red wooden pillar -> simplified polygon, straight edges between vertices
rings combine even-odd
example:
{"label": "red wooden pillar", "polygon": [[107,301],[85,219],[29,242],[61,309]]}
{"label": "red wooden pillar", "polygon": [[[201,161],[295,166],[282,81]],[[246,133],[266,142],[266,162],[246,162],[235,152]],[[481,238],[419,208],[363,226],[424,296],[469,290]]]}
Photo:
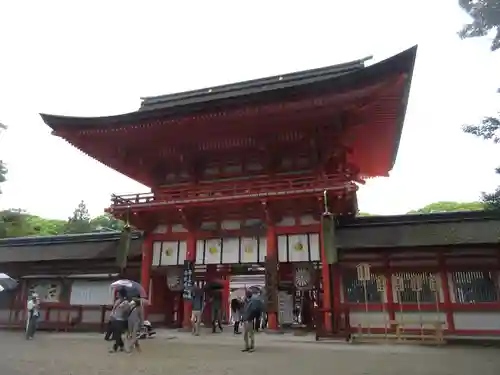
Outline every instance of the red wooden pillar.
{"label": "red wooden pillar", "polygon": [[[148,294],[150,294],[150,289],[151,271],[153,256],[153,238],[151,233],[146,233],[145,236],[142,248],[141,274],[140,276],[141,284],[144,289],[148,295],[148,297],[150,304],[152,301],[152,296]],[[144,318],[147,319],[149,307],[149,303],[144,306]]]}
{"label": "red wooden pillar", "polygon": [[[330,267],[327,260],[326,248],[325,247],[325,242],[323,238],[325,231],[324,224],[324,220],[321,220],[320,239],[320,244],[321,266],[322,266],[321,270],[323,283],[323,297],[322,306],[325,311],[329,311],[333,308],[338,310],[340,306],[340,299],[336,305],[337,306],[332,306],[332,299],[331,301],[332,293],[331,287],[332,285],[331,280]],[[324,325],[326,332],[332,332],[332,325],[331,312],[329,312],[324,314]],[[332,271],[339,273],[339,267],[332,267]],[[334,316],[339,316],[340,311],[335,310],[337,311],[333,311]],[[339,284],[334,286],[339,287]]]}
{"label": "red wooden pillar", "polygon": [[[276,231],[274,223],[268,223],[267,230],[267,257],[272,258],[278,258],[278,251]],[[268,326],[270,330],[278,330],[278,325],[277,312],[268,312]]]}
{"label": "red wooden pillar", "polygon": [[226,277],[223,281],[224,287],[222,293],[222,301],[221,306],[222,310],[224,313],[225,320],[229,323],[229,307],[230,287],[230,280]]}
{"label": "red wooden pillar", "polygon": [[[186,260],[192,261],[194,263],[196,259],[196,237],[194,231],[190,231],[187,233],[186,246]],[[191,324],[192,306],[192,301],[183,299],[183,319],[182,324],[183,328],[190,328]]]}

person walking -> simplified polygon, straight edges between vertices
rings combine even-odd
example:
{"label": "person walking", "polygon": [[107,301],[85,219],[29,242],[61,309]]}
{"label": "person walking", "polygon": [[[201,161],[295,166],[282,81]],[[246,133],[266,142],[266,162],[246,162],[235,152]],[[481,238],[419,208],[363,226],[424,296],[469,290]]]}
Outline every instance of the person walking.
{"label": "person walking", "polygon": [[140,299],[136,298],[131,301],[130,306],[128,317],[128,339],[127,352],[132,352],[135,348],[138,352],[142,351],[140,346],[139,339],[139,334],[144,322],[144,316],[143,307],[141,303]]}
{"label": "person walking", "polygon": [[112,328],[112,338],[114,342],[112,349],[110,349],[110,353],[114,353],[118,351],[118,350],[123,351],[125,346],[122,336],[127,327],[128,317],[130,310],[130,305],[127,299],[127,293],[123,288],[118,291],[119,296],[113,307],[110,317],[111,324]]}
{"label": "person walking", "polygon": [[27,340],[32,340],[35,335],[38,323],[38,320],[40,316],[40,300],[38,294],[33,293],[27,304],[27,312],[28,314],[26,326],[26,331],[25,335]]}
{"label": "person walking", "polygon": [[192,332],[195,336],[199,336],[201,320],[202,318],[202,314],[204,307],[204,296],[203,292],[200,288],[194,287],[192,293],[192,314],[191,316]]}
{"label": "person walking", "polygon": [[242,305],[239,299],[235,298],[234,297],[231,301],[231,308],[232,316],[234,323],[234,334],[240,334],[239,329],[241,318],[241,313]]}
{"label": "person walking", "polygon": [[214,290],[213,293],[211,300],[211,304],[212,326],[212,333],[216,333],[216,328],[218,327],[221,332],[223,331],[222,324],[221,326],[222,314],[221,308],[222,300],[221,294],[219,290]]}
{"label": "person walking", "polygon": [[255,344],[254,323],[256,318],[260,316],[263,309],[263,304],[260,296],[254,295],[248,290],[246,293],[246,298],[245,303],[243,309],[242,319],[244,328],[244,349],[242,349],[242,352],[253,352],[255,349]]}

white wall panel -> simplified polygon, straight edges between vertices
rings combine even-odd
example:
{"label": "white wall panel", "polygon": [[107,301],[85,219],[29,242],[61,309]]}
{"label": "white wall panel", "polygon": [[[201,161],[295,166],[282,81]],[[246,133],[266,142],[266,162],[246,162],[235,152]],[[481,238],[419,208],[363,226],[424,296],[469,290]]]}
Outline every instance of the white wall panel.
{"label": "white wall panel", "polygon": [[162,249],[162,242],[160,241],[157,241],[153,242],[153,253],[152,266],[159,266],[160,264],[161,255]]}
{"label": "white wall panel", "polygon": [[278,256],[279,262],[288,262],[288,236],[284,235],[280,235],[279,237],[278,235]]}
{"label": "white wall panel", "polygon": [[185,241],[163,241],[161,245],[161,249],[160,266],[169,266],[174,265],[183,264],[185,259],[186,249],[186,245]]}
{"label": "white wall panel", "polygon": [[224,238],[222,241],[222,264],[236,264],[239,262],[240,250],[240,239],[237,237],[233,238]]}
{"label": "white wall panel", "polygon": [[309,262],[309,239],[308,235],[304,234],[298,235],[289,235],[289,262]]}
{"label": "white wall panel", "polygon": [[240,263],[257,263],[258,261],[259,250],[260,245],[258,240],[254,237],[241,237],[241,245],[239,250],[240,254]]}
{"label": "white wall panel", "polygon": [[280,262],[299,262],[320,261],[320,253],[319,234],[315,233],[307,233],[309,234],[289,235],[282,235],[278,236],[278,254]]}
{"label": "white wall panel", "polygon": [[267,254],[267,241],[266,237],[260,237],[259,240],[259,262],[264,262]]}
{"label": "white wall panel", "polygon": [[310,261],[320,261],[321,259],[321,255],[320,245],[319,234],[315,233],[311,233],[313,234],[309,234],[309,241]]}
{"label": "white wall panel", "polygon": [[110,288],[111,281],[107,280],[103,281],[74,280],[71,288],[70,305],[111,305],[113,302],[113,293],[111,287]]}

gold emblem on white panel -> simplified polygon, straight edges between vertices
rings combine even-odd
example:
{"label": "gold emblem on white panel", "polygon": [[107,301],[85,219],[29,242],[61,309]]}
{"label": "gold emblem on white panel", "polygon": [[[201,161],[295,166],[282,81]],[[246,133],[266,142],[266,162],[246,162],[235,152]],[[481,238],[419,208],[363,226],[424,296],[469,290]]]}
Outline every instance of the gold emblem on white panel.
{"label": "gold emblem on white panel", "polygon": [[298,242],[293,246],[295,247],[293,247],[295,251],[303,251],[304,249],[304,245],[302,243]]}
{"label": "gold emblem on white panel", "polygon": [[168,247],[165,251],[166,256],[172,256],[173,254],[173,249],[170,247]]}

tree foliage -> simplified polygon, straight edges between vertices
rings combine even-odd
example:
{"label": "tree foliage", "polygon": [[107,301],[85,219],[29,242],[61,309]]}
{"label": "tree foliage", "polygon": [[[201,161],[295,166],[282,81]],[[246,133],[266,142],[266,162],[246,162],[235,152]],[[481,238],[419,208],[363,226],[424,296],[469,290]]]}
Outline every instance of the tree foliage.
{"label": "tree foliage", "polygon": [[8,209],[0,212],[0,238],[42,235],[40,236],[55,235],[63,233],[65,222],[66,221],[54,219],[45,219],[35,215],[30,214],[21,209]]}
{"label": "tree foliage", "polygon": [[92,227],[90,222],[91,220],[87,207],[84,201],[82,200],[75,209],[72,216],[68,218],[64,231],[64,233],[69,234],[87,233],[92,232]]}
{"label": "tree foliage", "polygon": [[459,35],[462,38],[481,37],[493,33],[493,39],[491,45],[491,50],[494,51],[500,48],[500,0],[459,0],[459,4],[462,9],[467,12],[471,18],[471,22],[467,24],[460,30]]}
{"label": "tree foliage", "polygon": [[[490,47],[493,52],[500,48],[500,0],[459,0],[459,4],[463,10],[465,10],[471,18],[471,22],[465,25],[459,33],[460,37],[464,39],[466,38],[486,36],[493,32],[493,39]],[[489,116],[484,118],[479,125],[464,125],[464,131],[487,140],[491,140],[495,143],[500,143],[500,113],[498,117]],[[500,186],[492,193],[482,193],[482,199],[486,209],[500,209]],[[500,167],[495,171],[500,174]]]}
{"label": "tree foliage", "polygon": [[[0,160],[0,183],[2,183],[6,181],[7,169],[7,168],[4,162]],[[1,190],[0,188],[0,192],[1,194]]]}
{"label": "tree foliage", "polygon": [[96,217],[91,220],[90,223],[93,231],[107,231],[111,230],[120,231],[123,229],[125,223],[122,221],[115,218],[111,215],[107,213]]}
{"label": "tree foliage", "polygon": [[481,202],[462,202],[444,201],[440,201],[429,204],[417,210],[413,210],[407,213],[410,214],[426,214],[444,212],[474,211],[483,210],[485,209],[485,204]]}

